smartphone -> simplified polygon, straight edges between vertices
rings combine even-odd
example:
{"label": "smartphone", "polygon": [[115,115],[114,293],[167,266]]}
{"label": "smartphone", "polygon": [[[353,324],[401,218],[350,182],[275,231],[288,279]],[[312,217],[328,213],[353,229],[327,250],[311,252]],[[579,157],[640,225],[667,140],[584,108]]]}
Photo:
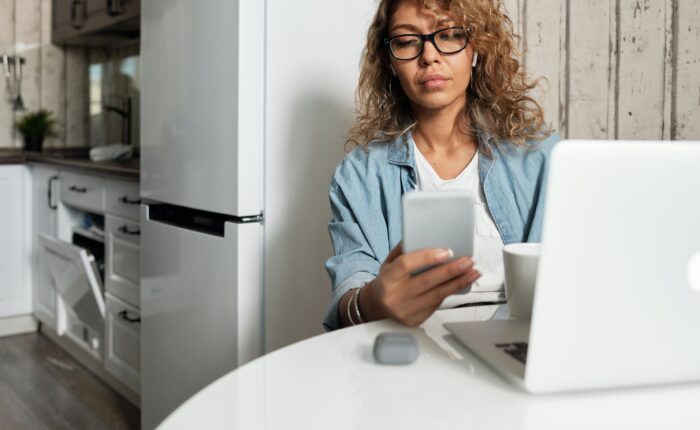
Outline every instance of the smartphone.
{"label": "smartphone", "polygon": [[[475,197],[470,191],[447,190],[445,191],[415,191],[404,194],[402,204],[403,252],[407,253],[428,248],[446,248],[454,250],[454,259],[466,256],[473,257],[475,222]],[[414,276],[436,266],[426,266],[412,273]]]}

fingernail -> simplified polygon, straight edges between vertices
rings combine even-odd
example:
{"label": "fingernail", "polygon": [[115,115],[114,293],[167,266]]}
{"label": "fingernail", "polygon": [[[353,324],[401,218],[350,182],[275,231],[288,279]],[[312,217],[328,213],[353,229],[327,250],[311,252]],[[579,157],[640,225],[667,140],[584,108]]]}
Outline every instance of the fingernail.
{"label": "fingernail", "polygon": [[454,253],[452,249],[441,249],[435,253],[435,257],[439,260],[452,258],[454,255]]}

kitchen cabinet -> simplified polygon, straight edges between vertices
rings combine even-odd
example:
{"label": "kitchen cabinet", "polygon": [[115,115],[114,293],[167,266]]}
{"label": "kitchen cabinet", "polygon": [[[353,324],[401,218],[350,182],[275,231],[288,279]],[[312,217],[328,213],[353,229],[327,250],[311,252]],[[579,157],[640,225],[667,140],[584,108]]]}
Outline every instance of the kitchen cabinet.
{"label": "kitchen cabinet", "polygon": [[0,318],[18,316],[31,313],[31,292],[29,279],[30,275],[25,269],[29,261],[28,255],[29,235],[29,224],[26,219],[30,209],[29,200],[25,197],[30,194],[24,191],[29,185],[29,176],[25,165],[1,165],[0,170],[0,297]]}
{"label": "kitchen cabinet", "polygon": [[85,28],[89,31],[99,31],[123,22],[131,20],[140,16],[140,0],[84,0],[86,4],[85,9]]}
{"label": "kitchen cabinet", "polygon": [[136,393],[140,393],[140,313],[137,307],[131,306],[108,293],[106,295],[106,319],[105,323],[106,331],[105,340],[106,344],[105,355],[105,367],[109,372],[127,385]]}
{"label": "kitchen cabinet", "polygon": [[32,185],[33,189],[32,198],[33,250],[31,263],[33,278],[32,310],[38,320],[55,330],[57,329],[56,322],[56,299],[55,288],[48,267],[47,256],[39,241],[40,235],[45,234],[52,237],[57,236],[57,212],[59,196],[58,178],[58,169],[48,168],[35,164],[31,169]]}
{"label": "kitchen cabinet", "polygon": [[105,46],[139,38],[140,0],[52,0],[53,13],[52,18],[52,40],[53,44],[87,46]]}
{"label": "kitchen cabinet", "polygon": [[83,8],[84,4],[75,0],[52,0],[52,41],[55,43],[79,36],[79,30],[82,25],[81,21],[84,19],[84,12]]}
{"label": "kitchen cabinet", "polygon": [[60,345],[119,392],[137,403],[140,381],[140,229],[138,218],[139,196],[139,182],[64,167],[50,168],[42,164],[34,164],[33,168],[33,202],[35,209],[33,217],[36,259],[34,286],[34,315],[49,327]]}
{"label": "kitchen cabinet", "polygon": [[105,242],[106,250],[105,273],[105,286],[107,292],[133,305],[139,306],[140,294],[140,230],[139,223],[107,214],[105,221]]}

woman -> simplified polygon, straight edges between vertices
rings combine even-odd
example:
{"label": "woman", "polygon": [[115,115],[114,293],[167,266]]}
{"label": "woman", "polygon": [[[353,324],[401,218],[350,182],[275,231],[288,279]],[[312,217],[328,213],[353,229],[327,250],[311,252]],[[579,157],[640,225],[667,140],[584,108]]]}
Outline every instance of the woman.
{"label": "woman", "polygon": [[[356,146],[338,166],[330,184],[330,198],[333,218],[328,227],[336,254],[325,263],[333,284],[333,298],[323,325],[328,330],[388,317],[409,326],[419,325],[454,293],[474,283],[483,273],[502,273],[502,244],[540,240],[546,161],[557,138],[545,127],[542,109],[527,93],[537,85],[525,77],[516,58],[515,38],[510,20],[504,14],[501,0],[382,0],[369,30],[367,44],[363,54],[357,102],[358,117],[347,142]],[[450,249],[430,249],[404,254],[401,250],[401,194],[412,190],[451,189],[470,189],[478,199],[474,262],[467,257],[451,261]],[[448,262],[412,278],[409,274],[422,266]]]}

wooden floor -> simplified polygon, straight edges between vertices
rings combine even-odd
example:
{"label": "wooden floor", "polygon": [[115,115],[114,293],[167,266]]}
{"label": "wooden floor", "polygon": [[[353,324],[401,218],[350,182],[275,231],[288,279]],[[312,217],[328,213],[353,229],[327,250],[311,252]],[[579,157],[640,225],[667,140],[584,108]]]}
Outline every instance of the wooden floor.
{"label": "wooden floor", "polygon": [[0,426],[3,430],[20,429],[139,429],[140,415],[139,410],[88,371],[47,337],[37,333],[0,338]]}

